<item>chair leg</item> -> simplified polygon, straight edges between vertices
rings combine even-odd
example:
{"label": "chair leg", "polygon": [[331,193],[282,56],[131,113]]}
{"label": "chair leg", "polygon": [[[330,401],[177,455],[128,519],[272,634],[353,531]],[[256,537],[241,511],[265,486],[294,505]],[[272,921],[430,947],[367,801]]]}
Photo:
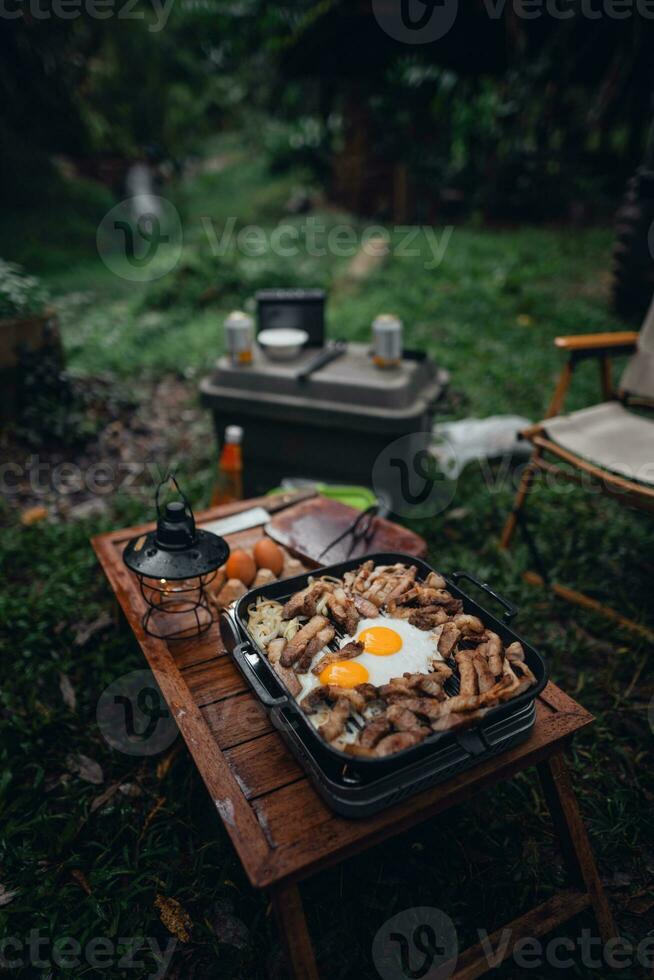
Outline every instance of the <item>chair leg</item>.
{"label": "chair leg", "polygon": [[526,500],[538,470],[538,461],[542,454],[541,448],[536,448],[533,453],[530,462],[525,468],[515,500],[513,508],[505,524],[500,541],[500,547],[505,550],[509,550],[518,522],[520,513],[526,504]]}
{"label": "chair leg", "polygon": [[564,861],[574,884],[588,893],[603,943],[617,936],[615,922],[601,882],[591,847],[563,755],[559,753],[537,767],[544,794],[561,844]]}
{"label": "chair leg", "polygon": [[312,944],[304,912],[303,902],[297,884],[275,888],[272,892],[272,903],[280,935],[293,980],[320,980],[317,968]]}

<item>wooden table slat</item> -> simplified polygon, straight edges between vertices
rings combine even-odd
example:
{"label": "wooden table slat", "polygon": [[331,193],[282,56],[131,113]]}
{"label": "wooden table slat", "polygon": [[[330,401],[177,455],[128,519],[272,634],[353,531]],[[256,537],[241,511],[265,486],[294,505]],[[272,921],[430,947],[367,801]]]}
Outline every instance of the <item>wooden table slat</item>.
{"label": "wooden table slat", "polygon": [[231,659],[225,656],[219,656],[214,659],[186,669],[180,673],[197,706],[202,707],[216,701],[239,694],[248,690],[247,684]]}
{"label": "wooden table slat", "polygon": [[252,800],[295,783],[305,778],[304,773],[277,733],[273,731],[228,750],[224,753],[246,798]]}
{"label": "wooden table slat", "polygon": [[201,710],[208,726],[220,749],[227,749],[273,731],[265,709],[254,695],[245,693],[203,706]]}
{"label": "wooden table slat", "polygon": [[203,636],[177,640],[170,644],[170,650],[176,665],[180,671],[190,667],[213,659],[225,653],[219,631],[218,624],[214,623]]}

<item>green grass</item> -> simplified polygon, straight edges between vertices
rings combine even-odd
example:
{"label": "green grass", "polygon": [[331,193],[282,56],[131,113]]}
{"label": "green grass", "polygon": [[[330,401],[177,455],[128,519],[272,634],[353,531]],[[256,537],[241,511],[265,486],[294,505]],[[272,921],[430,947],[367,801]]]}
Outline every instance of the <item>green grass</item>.
{"label": "green grass", "polygon": [[[9,503],[0,512],[2,662],[0,677],[0,884],[17,895],[0,909],[0,935],[25,938],[33,928],[50,937],[151,936],[165,946],[169,937],[153,905],[157,893],[176,898],[193,922],[190,943],[178,945],[168,977],[260,978],[281,975],[278,946],[266,898],[251,892],[185,748],[163,761],[132,759],[109,749],[94,719],[98,697],[110,681],[144,664],[137,644],[124,624],[108,625],[80,646],[74,642],[79,628],[113,606],[88,542],[89,534],[149,517],[147,502],[119,496],[102,519],[20,528]],[[233,161],[222,173],[204,174],[174,193],[184,220],[185,248],[180,267],[158,288],[119,281],[92,256],[46,274],[61,311],[69,363],[78,373],[113,372],[137,392],[143,374],[184,373],[190,377],[207,369],[222,346],[221,321],[227,309],[244,304],[267,275],[280,282],[333,285],[328,324],[333,335],[364,339],[374,314],[393,309],[405,320],[408,344],[430,351],[451,372],[457,416],[515,413],[541,417],[561,362],[551,341],[558,334],[619,327],[607,311],[606,292],[611,235],[608,230],[456,228],[439,267],[427,270],[428,248],[412,258],[395,255],[358,289],[343,284],[344,258],[249,259],[232,252],[222,265],[209,254],[199,218],[274,226],[295,180],[267,177],[263,164],[232,145]],[[610,884],[622,936],[639,942],[654,926],[648,903],[654,866],[651,837],[652,735],[646,712],[652,693],[651,647],[642,639],[525,585],[521,576],[530,559],[520,540],[510,556],[499,552],[496,540],[513,498],[516,471],[470,465],[462,475],[450,510],[416,528],[428,538],[432,563],[447,571],[460,567],[490,581],[520,607],[518,629],[548,656],[553,678],[597,716],[596,725],[577,740],[573,755],[574,779],[602,873]],[[376,977],[370,953],[373,935],[389,915],[411,906],[430,905],[449,911],[465,945],[479,928],[491,930],[556,887],[565,876],[533,774],[524,774],[479,799],[313,879],[306,888],[309,916],[324,976],[334,980]],[[651,520],[575,490],[563,495],[540,485],[530,504],[534,531],[557,578],[593,594],[653,629],[652,590],[654,536]],[[184,464],[196,505],[207,503],[206,446],[190,446]],[[598,394],[597,372],[590,364],[578,370],[570,405],[591,404]],[[103,784],[91,785],[69,771],[66,760],[80,752],[103,766]],[[54,971],[56,976],[123,976],[117,966]],[[68,676],[78,696],[74,711],[63,702],[59,675]],[[91,802],[114,784],[129,786],[92,813]],[[207,270],[225,286],[207,306],[197,302],[201,291],[216,283]],[[591,921],[583,917],[560,932],[576,940]],[[520,979],[526,974],[510,962],[495,975]],[[606,975],[577,963],[570,974],[588,978]],[[540,978],[557,978],[562,971],[547,965],[532,973]],[[319,216],[331,227],[347,219],[327,210]],[[155,971],[151,962],[126,974],[145,977]]]}

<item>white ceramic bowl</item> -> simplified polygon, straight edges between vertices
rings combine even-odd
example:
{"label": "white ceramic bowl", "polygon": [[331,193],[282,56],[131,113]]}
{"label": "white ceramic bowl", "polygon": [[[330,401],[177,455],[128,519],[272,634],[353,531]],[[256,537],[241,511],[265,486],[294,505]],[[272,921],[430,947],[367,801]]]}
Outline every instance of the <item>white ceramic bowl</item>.
{"label": "white ceramic bowl", "polygon": [[293,328],[279,328],[265,329],[259,333],[257,339],[266,356],[272,360],[285,361],[292,360],[298,356],[309,338],[307,331]]}

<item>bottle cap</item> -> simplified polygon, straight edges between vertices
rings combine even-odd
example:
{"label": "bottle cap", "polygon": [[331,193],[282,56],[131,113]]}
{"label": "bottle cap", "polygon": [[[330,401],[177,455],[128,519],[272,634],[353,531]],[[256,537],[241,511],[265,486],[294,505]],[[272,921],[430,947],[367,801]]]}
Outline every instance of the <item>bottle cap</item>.
{"label": "bottle cap", "polygon": [[226,428],[225,435],[225,442],[232,444],[237,444],[241,443],[243,436],[243,427],[236,425],[231,425]]}

